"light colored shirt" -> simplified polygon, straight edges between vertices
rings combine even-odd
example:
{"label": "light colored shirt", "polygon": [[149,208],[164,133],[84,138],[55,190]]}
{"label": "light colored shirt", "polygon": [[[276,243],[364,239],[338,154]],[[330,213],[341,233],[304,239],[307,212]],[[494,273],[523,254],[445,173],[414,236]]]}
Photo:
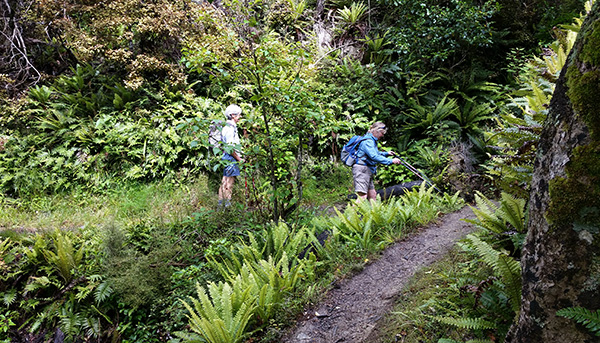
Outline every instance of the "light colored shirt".
{"label": "light colored shirt", "polygon": [[242,155],[240,143],[240,139],[235,121],[231,120],[227,120],[226,125],[223,126],[221,138],[222,142],[231,147],[238,155],[241,159]]}

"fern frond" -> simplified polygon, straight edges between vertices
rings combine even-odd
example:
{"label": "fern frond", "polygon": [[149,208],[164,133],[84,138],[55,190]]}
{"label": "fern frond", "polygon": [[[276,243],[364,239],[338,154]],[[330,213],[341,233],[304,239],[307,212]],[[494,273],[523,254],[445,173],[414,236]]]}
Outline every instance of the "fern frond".
{"label": "fern frond", "polygon": [[475,197],[476,203],[476,207],[470,206],[477,219],[473,220],[465,219],[466,222],[468,222],[488,231],[496,233],[502,233],[507,231],[507,229],[504,221],[495,214],[499,207],[479,192],[476,192]]}
{"label": "fern frond", "polygon": [[109,283],[105,281],[99,284],[94,293],[94,298],[96,301],[96,303],[100,303],[107,299],[113,293],[113,289],[111,288]]}
{"label": "fern frond", "polygon": [[436,321],[461,328],[472,329],[493,329],[497,326],[493,323],[480,318],[461,318],[441,317],[437,316],[433,318],[436,320]]}
{"label": "fern frond", "polygon": [[501,277],[506,290],[506,294],[511,305],[512,310],[516,313],[518,313],[520,309],[521,295],[521,285],[522,281],[520,271],[520,263],[505,254],[499,254],[498,256],[497,269]]}
{"label": "fern frond", "polygon": [[192,305],[182,300],[183,305],[187,309],[189,313],[188,317],[190,328],[204,338],[206,341],[214,343],[234,343],[241,342],[243,338],[246,334],[245,330],[255,308],[249,296],[249,288],[243,289],[244,285],[240,283],[234,283],[233,287],[227,283],[209,283],[208,288],[211,297],[210,300],[204,288],[197,284],[198,299],[189,297]]}
{"label": "fern frond", "polygon": [[0,293],[0,294],[2,297],[2,301],[7,307],[11,305],[17,298],[17,290],[13,288],[14,289],[9,289],[8,291],[4,293]]}
{"label": "fern frond", "polygon": [[517,232],[522,233],[526,231],[525,224],[525,200],[516,198],[507,193],[503,192],[501,195],[501,202],[500,207],[497,212],[498,217],[502,218],[512,225],[516,230]]}
{"label": "fern frond", "polygon": [[520,309],[521,291],[521,281],[520,266],[519,262],[507,255],[494,249],[487,243],[481,240],[477,237],[473,235],[468,235],[467,239],[475,249],[482,260],[487,264],[491,266],[497,276],[501,278],[507,297],[511,305],[512,310],[517,313]]}
{"label": "fern frond", "polygon": [[600,336],[600,310],[592,311],[582,307],[571,307],[569,308],[564,308],[556,312],[557,315],[563,317],[571,319],[585,326],[589,330],[597,336]]}

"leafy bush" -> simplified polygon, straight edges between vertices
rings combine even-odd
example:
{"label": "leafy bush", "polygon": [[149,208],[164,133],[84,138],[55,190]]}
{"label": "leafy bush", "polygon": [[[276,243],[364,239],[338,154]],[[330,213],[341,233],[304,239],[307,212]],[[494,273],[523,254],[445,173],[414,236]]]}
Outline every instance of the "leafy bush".
{"label": "leafy bush", "polygon": [[407,66],[416,61],[424,61],[431,66],[438,65],[455,57],[456,54],[492,44],[492,30],[488,21],[497,10],[497,3],[493,1],[480,6],[462,1],[451,1],[443,3],[429,2],[417,2],[393,0],[389,1],[379,1],[393,10],[389,12],[389,20],[393,18],[403,18],[403,25],[393,25],[390,30],[389,36],[393,43],[400,62]]}
{"label": "leafy bush", "polygon": [[208,143],[196,144],[191,132],[177,130],[178,124],[186,118],[203,117],[213,117],[219,111],[214,102],[182,93],[172,94],[170,99],[160,95],[153,100],[115,85],[113,79],[96,77],[97,71],[89,66],[74,69],[72,76],[63,76],[57,79],[54,86],[33,88],[29,95],[30,101],[26,113],[36,125],[25,127],[7,137],[0,152],[0,189],[13,196],[33,196],[37,194],[54,193],[83,186],[91,189],[100,190],[107,188],[114,176],[130,180],[151,180],[189,175],[191,171],[205,168],[208,164],[207,153]]}

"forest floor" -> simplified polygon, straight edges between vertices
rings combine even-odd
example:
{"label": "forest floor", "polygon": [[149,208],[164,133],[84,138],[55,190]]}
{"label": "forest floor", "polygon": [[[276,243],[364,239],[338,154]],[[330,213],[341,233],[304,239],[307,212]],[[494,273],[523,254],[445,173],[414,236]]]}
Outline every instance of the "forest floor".
{"label": "forest floor", "polygon": [[378,321],[391,311],[396,298],[410,279],[418,270],[431,264],[446,254],[458,240],[475,230],[474,226],[462,220],[463,218],[476,219],[470,207],[466,206],[459,211],[442,216],[435,222],[417,231],[405,239],[387,248],[378,260],[368,265],[359,273],[350,278],[337,282],[319,304],[305,311],[303,316],[294,328],[281,341],[287,343],[306,343],[369,342],[369,337],[377,327]]}

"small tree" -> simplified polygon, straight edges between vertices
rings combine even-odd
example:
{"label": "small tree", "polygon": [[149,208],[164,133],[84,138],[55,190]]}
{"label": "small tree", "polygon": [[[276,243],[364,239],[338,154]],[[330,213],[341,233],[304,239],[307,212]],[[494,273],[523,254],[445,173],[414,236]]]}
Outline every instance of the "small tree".
{"label": "small tree", "polygon": [[185,64],[202,77],[208,77],[211,83],[223,86],[224,101],[250,102],[255,110],[247,116],[247,124],[253,127],[249,131],[251,148],[247,152],[255,167],[266,171],[271,189],[272,220],[277,221],[295,209],[302,198],[302,168],[307,139],[315,132],[315,127],[325,119],[312,99],[313,72],[310,66],[311,61],[307,49],[298,42],[290,42],[272,31],[260,31],[253,25],[261,15],[251,10],[252,6],[235,0],[223,3],[225,10],[207,9],[202,19],[204,26],[216,28],[199,39],[188,41],[188,46],[184,51]]}

